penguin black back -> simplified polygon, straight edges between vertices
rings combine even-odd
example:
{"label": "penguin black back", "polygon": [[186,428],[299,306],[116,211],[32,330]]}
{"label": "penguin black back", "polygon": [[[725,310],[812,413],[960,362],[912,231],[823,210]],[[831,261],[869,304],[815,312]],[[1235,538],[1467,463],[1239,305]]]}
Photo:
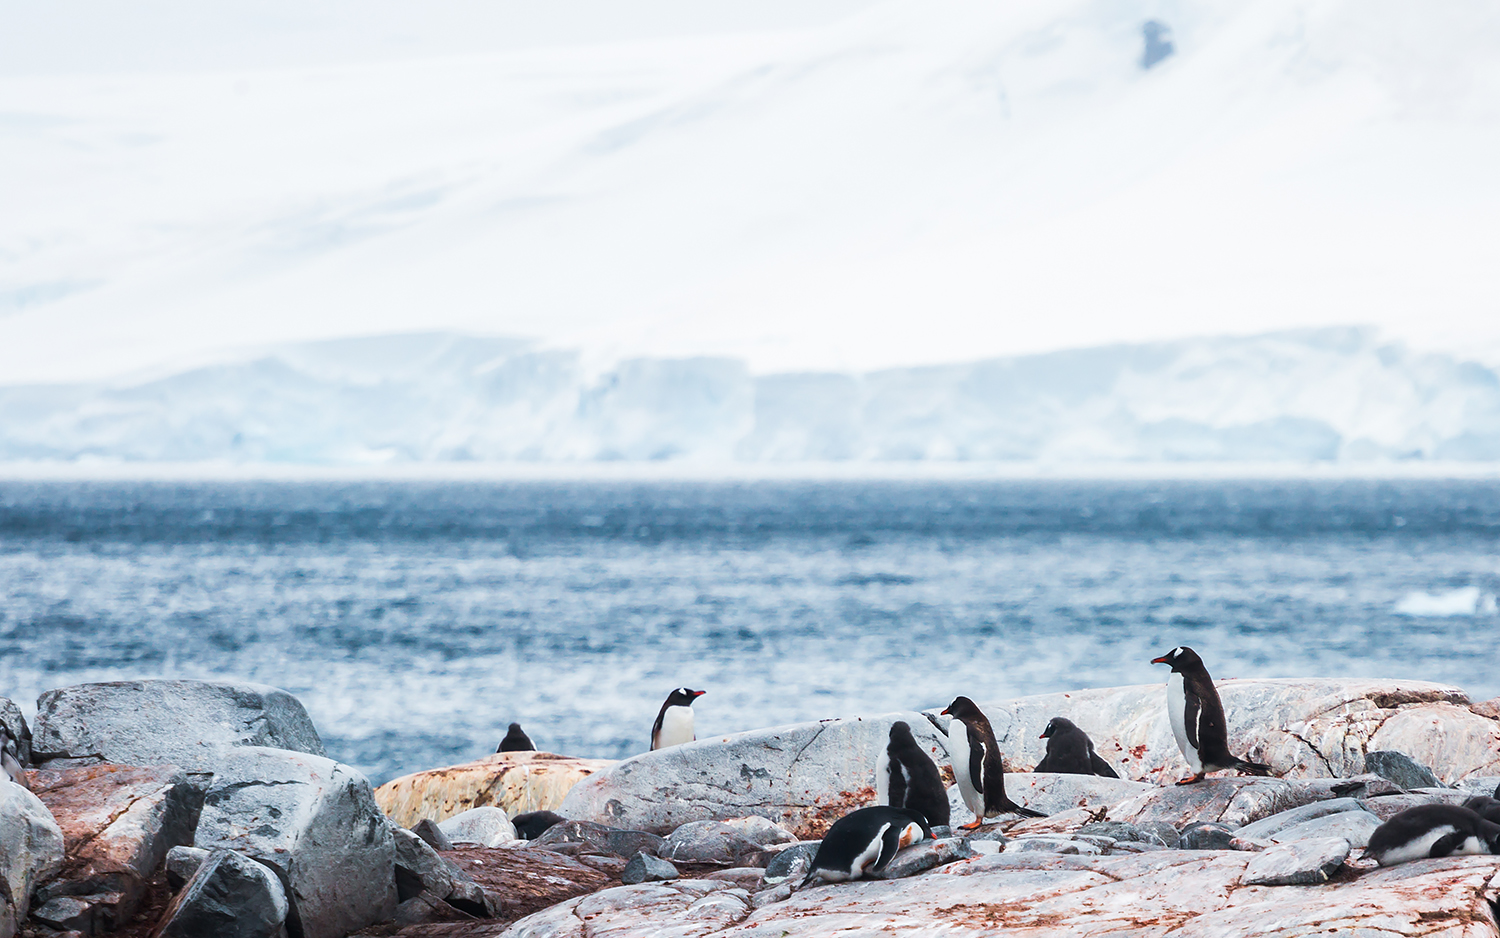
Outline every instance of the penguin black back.
{"label": "penguin black back", "polygon": [[921,814],[931,826],[947,826],[950,822],[950,806],[938,767],[927,752],[916,740],[908,723],[898,720],[891,727],[883,758],[878,761],[878,772],[884,775],[877,778],[877,789],[885,789],[884,804],[911,809]]}
{"label": "penguin black back", "polygon": [[1487,820],[1466,807],[1442,804],[1426,804],[1402,811],[1383,823],[1373,831],[1363,857],[1375,859],[1382,867],[1417,859],[1446,857],[1457,854],[1480,854],[1500,852],[1500,825]]}
{"label": "penguin black back", "polygon": [[1477,796],[1465,802],[1463,807],[1473,811],[1483,818],[1493,823],[1500,824],[1500,801],[1491,796]]}
{"label": "penguin black back", "polygon": [[499,745],[496,752],[529,751],[534,751],[536,747],[523,730],[519,723],[513,722],[509,724],[508,732]]}
{"label": "penguin black back", "polygon": [[1224,708],[1207,668],[1194,650],[1185,646],[1180,646],[1150,662],[1168,664],[1172,672],[1168,681],[1168,713],[1176,739],[1193,775],[1177,782],[1182,785],[1201,781],[1207,772],[1225,769],[1233,769],[1253,775],[1269,775],[1271,766],[1242,759],[1229,752],[1227,724]]}
{"label": "penguin black back", "polygon": [[512,818],[512,823],[519,837],[525,840],[534,840],[551,827],[566,820],[561,816],[551,811],[542,810],[519,814]]}
{"label": "penguin black back", "polygon": [[932,836],[931,826],[921,814],[911,809],[889,806],[872,806],[858,809],[835,821],[823,838],[802,885],[806,885],[816,878],[834,882],[860,878],[866,871],[881,871],[902,847]]}
{"label": "penguin black back", "polygon": [[1059,716],[1051,719],[1039,737],[1047,740],[1046,754],[1033,771],[1068,774],[1089,775],[1118,778],[1117,774],[1107,762],[1097,755],[1093,743],[1086,733],[1069,720]]}

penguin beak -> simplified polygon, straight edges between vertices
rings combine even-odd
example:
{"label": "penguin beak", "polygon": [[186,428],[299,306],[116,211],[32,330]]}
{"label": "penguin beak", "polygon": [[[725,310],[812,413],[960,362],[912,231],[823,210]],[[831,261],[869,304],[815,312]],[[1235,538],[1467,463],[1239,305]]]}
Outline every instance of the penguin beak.
{"label": "penguin beak", "polygon": [[703,696],[707,691],[696,691],[693,695],[694,699]]}
{"label": "penguin beak", "polygon": [[1169,663],[1167,658],[1164,656],[1152,659],[1150,663],[1156,664],[1161,663]]}
{"label": "penguin beak", "polygon": [[945,708],[944,710],[940,711],[940,715],[948,715],[950,714],[950,710]]}
{"label": "penguin beak", "polygon": [[1042,739],[1047,738],[1047,734],[1044,732],[1037,737],[1038,739]]}

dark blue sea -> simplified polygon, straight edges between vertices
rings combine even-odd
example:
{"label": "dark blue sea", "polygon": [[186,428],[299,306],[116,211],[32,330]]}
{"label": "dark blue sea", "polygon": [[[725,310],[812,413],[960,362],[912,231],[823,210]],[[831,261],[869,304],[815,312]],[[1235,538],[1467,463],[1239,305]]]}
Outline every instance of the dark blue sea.
{"label": "dark blue sea", "polygon": [[1332,675],[1411,678],[1457,683],[1478,699],[1500,694],[1494,595],[1500,591],[1500,488],[1492,482],[1412,481],[933,482],[0,482],[0,690],[31,714],[40,691],[72,683],[150,677],[250,680],[284,687],[306,703],[333,756],[362,768],[374,780],[492,753],[508,722],[518,720],[544,750],[616,758],[643,750],[659,703],[678,684],[709,691],[696,705],[700,736],[809,719],[944,704],[958,692],[980,699],[1165,679],[1147,661],[1178,643],[1197,647],[1216,677]]}

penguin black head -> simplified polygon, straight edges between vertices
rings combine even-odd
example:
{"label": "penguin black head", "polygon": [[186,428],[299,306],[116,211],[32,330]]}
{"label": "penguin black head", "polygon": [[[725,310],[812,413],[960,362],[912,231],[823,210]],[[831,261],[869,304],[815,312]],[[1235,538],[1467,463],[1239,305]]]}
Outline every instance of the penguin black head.
{"label": "penguin black head", "polygon": [[694,690],[684,687],[679,687],[671,692],[665,703],[665,706],[691,706],[696,699],[706,693],[706,691]]}
{"label": "penguin black head", "polygon": [[915,745],[915,739],[909,725],[904,721],[897,721],[892,724],[889,733],[889,738],[894,742],[904,743],[909,741]]}
{"label": "penguin black head", "polygon": [[972,700],[964,696],[958,696],[940,713],[944,715],[950,715],[962,721],[983,716],[982,712]]}
{"label": "penguin black head", "polygon": [[1052,737],[1054,733],[1063,732],[1076,729],[1076,725],[1066,718],[1060,717],[1053,717],[1048,723],[1043,731],[1038,738],[1044,739]]}
{"label": "penguin black head", "polygon": [[1180,646],[1161,656],[1151,660],[1152,664],[1163,663],[1168,664],[1172,671],[1180,673],[1203,667],[1202,660],[1194,650],[1186,646]]}

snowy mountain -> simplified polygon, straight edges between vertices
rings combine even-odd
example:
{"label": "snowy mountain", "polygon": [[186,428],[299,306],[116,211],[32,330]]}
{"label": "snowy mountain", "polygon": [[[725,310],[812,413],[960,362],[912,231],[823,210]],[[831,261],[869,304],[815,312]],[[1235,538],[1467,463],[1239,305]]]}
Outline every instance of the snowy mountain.
{"label": "snowy mountain", "polygon": [[[943,418],[944,434],[902,430],[906,410],[987,398],[966,382],[1001,381],[1045,350],[1369,322],[1413,348],[1472,351],[1500,340],[1500,225],[1500,8],[1485,0],[1425,4],[1370,0],[889,0],[832,25],[768,34],[632,42],[420,60],[176,74],[12,75],[0,78],[0,370],[9,415],[28,394],[55,425],[5,426],[9,446],[157,453],[166,442],[125,431],[133,419],[193,428],[173,451],[224,452],[236,435],[275,459],[297,453],[552,454],[588,459],[606,452],[789,453],[1138,452],[1146,430],[1012,429],[989,444],[964,428],[1002,425],[1001,412],[1082,414],[1049,383]],[[291,408],[334,387],[354,414],[375,406],[369,392],[278,357],[227,367],[237,348],[414,332],[537,336],[534,350],[482,354],[490,379],[458,369],[474,412],[459,416],[437,399],[398,405],[389,444],[366,426],[295,436],[211,421],[261,407],[218,400],[235,381]],[[1467,419],[1379,388],[1381,414],[1405,414],[1400,428],[1368,428],[1355,401],[1327,415],[1286,385],[1287,406],[1143,414],[1159,450],[1209,453],[1262,445],[1213,434],[1283,416],[1328,426],[1342,448],[1430,452],[1463,435]],[[858,420],[815,410],[852,434],[837,440],[767,413],[781,388],[861,415]],[[696,381],[719,432],[668,405],[649,419],[642,399]],[[1337,360],[1362,375],[1427,374],[1416,351],[1387,366],[1371,350]],[[1096,362],[1123,385],[1167,379],[1110,357],[1124,352],[1063,353],[1058,362]],[[613,431],[571,399],[579,387],[601,388],[590,405],[643,421]],[[100,390],[99,381],[152,367],[174,374],[162,384]],[[490,425],[502,398],[520,429],[513,442]],[[413,437],[408,421],[431,406],[447,416]],[[610,391],[587,362],[620,362]],[[910,365],[1004,358],[1009,363],[910,369]],[[1283,339],[1298,363],[1325,355]],[[540,429],[555,405],[569,416],[557,430]],[[168,399],[189,411],[146,418]],[[909,383],[910,403],[882,404]],[[118,408],[85,420],[84,404]],[[202,401],[181,389],[207,381]]]}
{"label": "snowy mountain", "polygon": [[755,376],[743,360],[709,357],[628,359],[598,370],[583,353],[521,340],[426,334],[294,344],[245,358],[137,381],[0,388],[0,459],[102,459],[355,464],[469,460],[508,461],[677,460],[697,461],[896,460],[1105,461],[1160,460],[1354,461],[1396,459],[1500,460],[1500,370],[1444,354],[1420,354],[1367,330],[1329,329],[1234,339],[1218,338],[1117,346],[944,365],[863,372],[800,372]]}

